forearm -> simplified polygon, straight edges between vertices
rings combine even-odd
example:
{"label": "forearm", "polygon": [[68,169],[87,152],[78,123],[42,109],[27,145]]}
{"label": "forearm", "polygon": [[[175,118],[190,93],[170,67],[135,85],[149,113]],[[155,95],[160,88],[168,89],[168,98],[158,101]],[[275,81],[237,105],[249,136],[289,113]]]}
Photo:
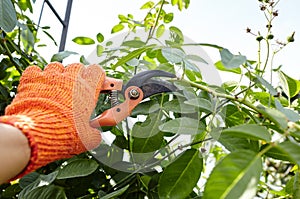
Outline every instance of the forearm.
{"label": "forearm", "polygon": [[16,176],[25,168],[28,163],[30,159],[31,150],[26,136],[17,128],[7,124],[0,123],[0,184],[1,184]]}

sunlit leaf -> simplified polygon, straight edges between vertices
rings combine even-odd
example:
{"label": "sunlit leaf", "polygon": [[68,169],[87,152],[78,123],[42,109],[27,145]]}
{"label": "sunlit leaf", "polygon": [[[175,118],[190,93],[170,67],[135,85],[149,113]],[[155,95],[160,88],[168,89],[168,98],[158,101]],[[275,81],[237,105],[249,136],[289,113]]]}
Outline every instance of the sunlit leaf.
{"label": "sunlit leaf", "polygon": [[173,6],[177,4],[178,2],[178,0],[171,0],[171,3]]}
{"label": "sunlit leaf", "polygon": [[99,33],[96,35],[96,37],[98,42],[101,43],[104,41],[104,37],[103,34]]}
{"label": "sunlit leaf", "polygon": [[97,55],[99,58],[102,54],[104,50],[104,47],[102,45],[98,44],[96,49],[97,53]]}
{"label": "sunlit leaf", "polygon": [[173,13],[169,13],[165,15],[164,18],[164,23],[169,23],[173,21],[174,14]]}
{"label": "sunlit leaf", "polygon": [[175,43],[177,43],[182,44],[184,41],[184,37],[182,31],[178,28],[174,26],[170,26],[172,27],[169,27],[170,32],[174,34],[170,36],[173,37]]}
{"label": "sunlit leaf", "polygon": [[155,2],[149,1],[145,3],[141,6],[140,10],[141,9],[147,9],[152,8],[155,4],[153,3]]}
{"label": "sunlit leaf", "polygon": [[164,34],[165,30],[165,26],[166,25],[162,24],[157,28],[156,33],[156,37],[158,38],[162,36]]}
{"label": "sunlit leaf", "polygon": [[180,199],[185,198],[191,193],[193,189],[196,185],[200,177],[202,171],[203,165],[203,159],[199,155],[199,151],[195,149],[189,149],[181,155],[173,162],[165,168],[159,180],[158,187],[158,193],[160,198],[176,199]]}
{"label": "sunlit leaf", "polygon": [[82,45],[88,45],[95,44],[95,42],[92,38],[80,36],[79,37],[75,37],[75,38],[71,40],[77,44]]}
{"label": "sunlit leaf", "polygon": [[118,24],[116,25],[112,28],[111,33],[115,33],[120,31],[124,29],[124,25],[122,24]]}
{"label": "sunlit leaf", "polygon": [[225,67],[226,68],[233,69],[231,68],[236,68],[240,67],[240,65],[244,64],[246,61],[247,60],[245,56],[239,55],[233,55],[228,49],[224,48],[221,51],[220,49],[221,61]]}
{"label": "sunlit leaf", "polygon": [[239,150],[231,153],[221,160],[216,166],[213,170],[209,177],[205,186],[204,194],[202,199],[207,199],[216,198],[220,199],[243,198],[253,198],[256,194],[256,188],[259,181],[261,170],[262,172],[262,162],[261,157],[254,152],[249,150]]}

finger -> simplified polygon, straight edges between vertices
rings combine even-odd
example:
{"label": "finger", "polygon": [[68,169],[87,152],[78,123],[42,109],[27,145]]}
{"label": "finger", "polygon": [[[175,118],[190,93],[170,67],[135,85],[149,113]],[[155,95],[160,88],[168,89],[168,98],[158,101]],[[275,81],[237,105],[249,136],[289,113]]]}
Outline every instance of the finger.
{"label": "finger", "polygon": [[35,65],[31,66],[30,66],[26,68],[22,74],[20,81],[20,83],[24,82],[28,82],[29,81],[36,78],[37,77],[39,77],[42,71],[43,70],[39,67]]}
{"label": "finger", "polygon": [[62,64],[58,62],[54,62],[50,63],[45,67],[44,72],[51,73],[61,73],[63,72],[65,68],[64,68],[63,64]]}
{"label": "finger", "polygon": [[92,88],[95,89],[95,98],[98,98],[98,96],[100,92],[105,79],[105,72],[99,65],[93,64],[84,69],[81,74],[82,78],[85,79]]}

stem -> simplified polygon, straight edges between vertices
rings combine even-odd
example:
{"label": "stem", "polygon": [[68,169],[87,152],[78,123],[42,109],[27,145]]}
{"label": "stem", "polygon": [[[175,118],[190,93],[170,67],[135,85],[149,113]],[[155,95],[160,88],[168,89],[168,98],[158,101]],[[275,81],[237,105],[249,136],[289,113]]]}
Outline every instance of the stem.
{"label": "stem", "polygon": [[146,39],[146,43],[153,37],[155,30],[158,24],[159,18],[161,14],[165,1],[166,0],[162,0],[161,3],[161,5],[159,9],[158,14],[155,21],[154,26],[150,29],[147,40]]}
{"label": "stem", "polygon": [[260,69],[261,65],[261,41],[259,41],[258,52],[258,63],[257,67],[258,71],[262,70]]}
{"label": "stem", "polygon": [[12,56],[10,51],[6,43],[6,41],[3,42],[3,43],[6,51],[9,53],[5,54],[8,56],[13,63],[16,69],[19,73],[21,76],[22,72],[22,68],[15,62],[13,57]]}
{"label": "stem", "polygon": [[260,109],[259,109],[250,102],[247,100],[243,98],[239,98],[236,96],[231,95],[222,93],[214,92],[216,91],[212,90],[208,87],[203,85],[188,81],[189,80],[182,80],[185,81],[187,83],[188,83],[193,87],[200,89],[209,93],[216,97],[225,98],[229,100],[235,101],[245,105],[246,106],[254,110],[259,113],[263,114]]}
{"label": "stem", "polygon": [[261,72],[263,75],[264,73],[266,68],[269,60],[270,54],[270,44],[268,39],[265,39],[267,45],[266,49],[267,48],[266,60],[265,61],[263,69]]}

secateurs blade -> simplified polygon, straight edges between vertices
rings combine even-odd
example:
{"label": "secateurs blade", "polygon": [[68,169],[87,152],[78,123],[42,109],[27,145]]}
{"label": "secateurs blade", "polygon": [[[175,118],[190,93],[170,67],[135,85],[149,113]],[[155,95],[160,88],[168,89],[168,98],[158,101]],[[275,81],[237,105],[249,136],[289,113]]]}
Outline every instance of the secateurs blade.
{"label": "secateurs blade", "polygon": [[[90,125],[95,128],[102,126],[114,126],[123,120],[130,115],[133,109],[144,99],[156,94],[175,91],[176,87],[172,84],[166,81],[153,79],[151,78],[158,77],[163,77],[174,78],[177,76],[171,73],[159,70],[152,70],[148,71],[145,71],[137,74],[127,82],[124,86],[122,80],[106,77],[103,87],[103,91],[111,91],[111,99],[113,107],[103,112],[102,114],[90,121]],[[117,93],[118,91],[125,97],[125,101],[121,103],[118,102]]]}

